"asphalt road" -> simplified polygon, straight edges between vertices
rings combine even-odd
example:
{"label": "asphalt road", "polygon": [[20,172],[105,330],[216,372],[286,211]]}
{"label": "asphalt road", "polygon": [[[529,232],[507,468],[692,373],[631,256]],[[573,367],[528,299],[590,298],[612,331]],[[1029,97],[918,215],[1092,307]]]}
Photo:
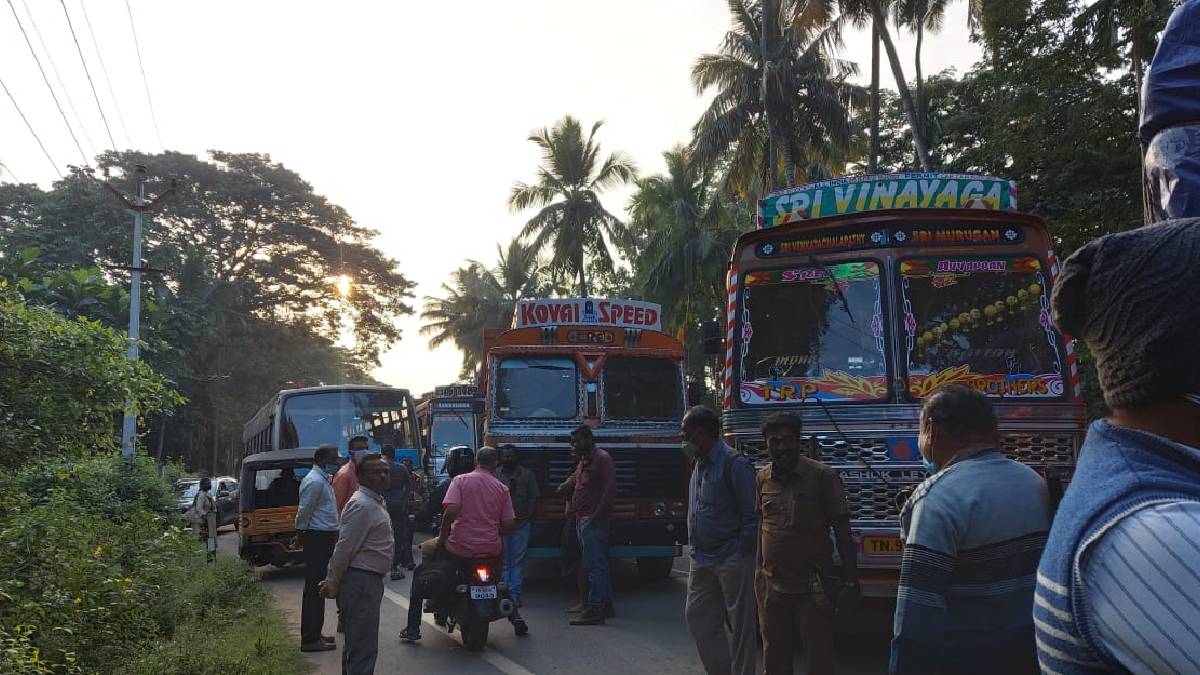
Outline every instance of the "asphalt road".
{"label": "asphalt road", "polygon": [[[523,675],[549,673],[593,675],[667,675],[703,673],[682,617],[686,584],[685,562],[678,559],[671,579],[655,583],[641,582],[632,563],[620,561],[613,567],[617,618],[600,627],[569,627],[565,608],[575,603],[575,594],[558,579],[556,565],[538,560],[527,570],[524,615],[530,626],[530,635],[517,639],[507,621],[493,622],[487,648],[479,654],[463,650],[457,634],[448,635],[434,625],[430,614],[422,627],[423,641],[413,645],[401,643],[395,636],[405,623],[410,579],[387,581],[381,611],[380,652],[376,670],[380,675],[411,674],[431,675],[443,673]],[[892,606],[878,601],[864,604],[860,619],[848,630],[837,634],[838,675],[873,675],[885,672]],[[303,567],[262,567],[256,571],[298,635],[300,600],[303,584]],[[338,650],[308,655],[320,675],[340,673],[341,636]],[[220,535],[220,552],[237,554],[236,533],[228,532]],[[327,602],[325,634],[334,634],[337,619],[333,602]],[[804,672],[799,662],[795,672]]]}

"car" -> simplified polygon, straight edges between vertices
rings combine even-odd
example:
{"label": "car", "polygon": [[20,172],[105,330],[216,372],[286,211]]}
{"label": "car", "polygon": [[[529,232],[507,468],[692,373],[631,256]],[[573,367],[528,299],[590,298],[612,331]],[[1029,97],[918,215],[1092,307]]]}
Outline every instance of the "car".
{"label": "car", "polygon": [[[239,513],[239,493],[240,487],[237,480],[228,476],[212,478],[213,495],[217,505],[218,519],[218,527],[232,524],[236,527],[238,523]],[[177,504],[181,513],[186,512],[191,505],[199,489],[199,479],[186,479],[176,482],[177,498]]]}

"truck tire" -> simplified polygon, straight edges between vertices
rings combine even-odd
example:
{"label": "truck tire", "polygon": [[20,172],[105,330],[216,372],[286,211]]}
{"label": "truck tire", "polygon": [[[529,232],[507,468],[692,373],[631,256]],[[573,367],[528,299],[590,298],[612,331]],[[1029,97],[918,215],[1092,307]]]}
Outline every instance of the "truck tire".
{"label": "truck tire", "polygon": [[470,651],[482,651],[487,641],[490,623],[485,621],[473,620],[459,625],[459,628],[462,636],[464,648]]}
{"label": "truck tire", "polygon": [[669,578],[672,570],[674,559],[673,557],[638,557],[636,560],[638,571],[641,578],[646,581],[660,581]]}

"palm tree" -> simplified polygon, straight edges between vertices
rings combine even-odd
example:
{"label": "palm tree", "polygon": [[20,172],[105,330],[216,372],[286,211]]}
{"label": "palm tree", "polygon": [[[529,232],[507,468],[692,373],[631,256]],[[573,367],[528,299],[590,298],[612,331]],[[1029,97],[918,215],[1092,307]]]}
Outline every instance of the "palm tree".
{"label": "palm tree", "polygon": [[1140,97],[1146,64],[1152,59],[1157,47],[1157,33],[1162,30],[1176,3],[1172,0],[1098,0],[1082,11],[1075,21],[1077,35],[1091,39],[1092,43],[1106,50],[1116,50],[1123,46],[1128,48],[1128,64],[1134,76],[1139,99],[1135,104],[1140,107]]}
{"label": "palm tree", "polygon": [[916,37],[914,58],[915,90],[915,102],[917,122],[926,141],[927,115],[921,57],[925,31],[937,32],[941,30],[946,8],[951,0],[897,0],[892,8],[897,26],[911,29]]}
{"label": "palm tree", "polygon": [[536,182],[529,184],[518,182],[513,188],[509,200],[509,207],[515,211],[538,207],[538,213],[526,223],[520,234],[523,240],[531,240],[535,251],[551,248],[549,267],[554,274],[568,273],[577,277],[580,297],[587,297],[585,262],[590,255],[593,262],[603,270],[612,270],[611,242],[616,242],[625,236],[624,224],[601,205],[599,196],[602,191],[636,180],[635,165],[620,152],[614,152],[601,160],[601,149],[594,137],[604,122],[595,122],[585,139],[580,121],[567,114],[551,128],[534,131],[528,138],[542,149],[542,161]]}
{"label": "palm tree", "polygon": [[421,318],[426,322],[420,329],[420,334],[430,336],[428,347],[432,349],[452,341],[463,355],[461,376],[470,376],[483,360],[483,338],[485,330],[510,326],[517,302],[523,299],[542,296],[548,290],[536,249],[523,245],[519,239],[514,239],[504,249],[497,245],[498,259],[492,270],[479,261],[467,260],[465,265],[452,273],[450,282],[443,284],[444,297],[426,296]]}
{"label": "palm tree", "polygon": [[[734,22],[717,53],[701,55],[692,69],[692,81],[699,94],[714,86],[717,90],[713,100],[693,128],[692,158],[708,167],[722,160],[727,163],[726,189],[744,196],[770,190],[781,164],[789,185],[795,185],[798,173],[833,174],[841,168],[831,164],[829,149],[849,145],[852,132],[847,108],[865,103],[865,90],[846,81],[856,70],[854,64],[829,56],[840,43],[841,20],[798,30],[781,31],[782,5],[767,22],[768,57],[764,68],[762,5],[754,0],[727,0]],[[772,162],[768,147],[773,139],[780,149],[778,163]]]}

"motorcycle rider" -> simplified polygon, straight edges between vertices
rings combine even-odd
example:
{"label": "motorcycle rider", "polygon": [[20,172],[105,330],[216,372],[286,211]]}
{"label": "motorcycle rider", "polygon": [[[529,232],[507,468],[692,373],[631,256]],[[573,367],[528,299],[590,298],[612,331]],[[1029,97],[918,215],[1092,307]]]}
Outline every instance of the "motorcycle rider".
{"label": "motorcycle rider", "polygon": [[[479,449],[475,459],[476,467],[474,471],[456,476],[451,482],[442,503],[444,508],[441,527],[436,546],[440,554],[456,561],[468,561],[483,558],[498,558],[502,550],[502,536],[513,529],[515,519],[508,488],[495,476],[500,453],[494,448],[486,446]],[[398,636],[405,642],[413,642],[421,639],[420,624],[424,598],[418,591],[416,580],[421,574],[419,569],[413,576],[414,580],[409,600],[408,625]]]}

